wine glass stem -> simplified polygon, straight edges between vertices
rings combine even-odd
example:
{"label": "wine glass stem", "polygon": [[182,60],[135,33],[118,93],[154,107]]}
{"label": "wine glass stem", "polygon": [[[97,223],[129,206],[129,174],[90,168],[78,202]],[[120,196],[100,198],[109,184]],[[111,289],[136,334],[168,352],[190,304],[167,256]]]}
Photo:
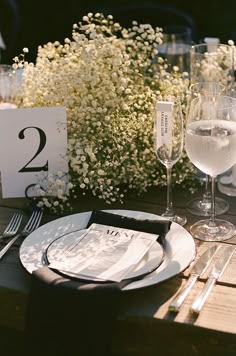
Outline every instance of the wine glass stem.
{"label": "wine glass stem", "polygon": [[210,179],[209,175],[206,174],[205,179],[205,190],[203,194],[203,200],[207,202],[207,201],[209,202],[211,198],[211,194],[209,190],[209,187]]}
{"label": "wine glass stem", "polygon": [[215,177],[212,177],[211,180],[211,184],[212,182],[211,187],[211,214],[209,223],[211,227],[215,227],[216,226],[215,217]]}
{"label": "wine glass stem", "polygon": [[171,166],[167,166],[167,204],[166,213],[168,213],[170,215],[174,215],[174,213],[172,201],[172,187],[171,182],[172,168]]}

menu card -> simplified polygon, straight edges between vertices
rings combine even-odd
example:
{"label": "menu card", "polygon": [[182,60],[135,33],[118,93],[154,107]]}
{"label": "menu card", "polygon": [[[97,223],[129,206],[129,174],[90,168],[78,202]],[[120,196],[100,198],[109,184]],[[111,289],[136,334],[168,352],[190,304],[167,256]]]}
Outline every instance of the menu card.
{"label": "menu card", "polygon": [[91,279],[108,280],[118,282],[125,278],[128,272],[132,270],[157,240],[157,235],[133,230],[97,224],[94,223],[86,230],[82,236],[78,234],[78,239],[75,239],[75,242],[66,247],[63,253],[59,255],[50,262],[49,267],[79,277]]}

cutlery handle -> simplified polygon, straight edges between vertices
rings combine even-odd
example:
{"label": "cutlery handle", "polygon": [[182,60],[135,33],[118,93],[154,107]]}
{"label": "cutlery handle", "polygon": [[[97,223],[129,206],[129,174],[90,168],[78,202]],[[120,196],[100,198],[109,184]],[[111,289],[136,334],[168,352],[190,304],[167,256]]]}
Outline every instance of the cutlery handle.
{"label": "cutlery handle", "polygon": [[198,296],[193,303],[191,307],[191,312],[194,313],[199,314],[204,304],[212,289],[216,281],[216,278],[214,277],[209,277],[204,287],[201,292]]}
{"label": "cutlery handle", "polygon": [[179,309],[187,296],[195,283],[199,275],[197,274],[192,274],[185,285],[177,295],[176,297],[169,306],[168,309],[169,311],[178,312],[179,310]]}
{"label": "cutlery handle", "polygon": [[21,235],[19,234],[17,235],[9,241],[3,249],[1,249],[0,254],[0,260],[10,248],[14,243]]}

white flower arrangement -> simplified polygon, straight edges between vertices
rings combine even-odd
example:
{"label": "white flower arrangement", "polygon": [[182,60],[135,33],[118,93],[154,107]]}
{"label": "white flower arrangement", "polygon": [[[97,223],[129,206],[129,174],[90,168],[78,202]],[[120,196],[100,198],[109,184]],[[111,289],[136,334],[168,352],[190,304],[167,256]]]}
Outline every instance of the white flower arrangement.
{"label": "white flower arrangement", "polygon": [[[63,172],[58,172],[58,177],[47,177],[51,184],[47,191],[41,190],[40,206],[44,205],[53,210],[63,209],[70,206],[70,202],[77,197],[78,191],[89,192],[110,204],[117,201],[122,201],[127,190],[134,189],[141,192],[154,185],[166,185],[165,167],[158,162],[154,149],[153,137],[154,109],[157,100],[168,100],[169,96],[180,98],[184,112],[189,81],[187,73],[180,74],[177,67],[170,74],[167,64],[157,54],[157,45],[162,42],[162,29],[152,28],[149,24],[139,25],[134,21],[130,29],[122,28],[119,24],[114,22],[111,15],[106,18],[98,13],[94,15],[90,13],[82,21],[73,26],[72,39],[65,39],[64,45],[57,42],[40,46],[35,64],[27,62],[24,57],[25,49],[23,55],[15,58],[15,67],[24,67],[22,87],[22,107],[65,106],[67,111],[68,137],[69,184],[65,183]],[[184,152],[183,156],[173,169],[173,181],[178,184],[192,180],[192,167]]]}

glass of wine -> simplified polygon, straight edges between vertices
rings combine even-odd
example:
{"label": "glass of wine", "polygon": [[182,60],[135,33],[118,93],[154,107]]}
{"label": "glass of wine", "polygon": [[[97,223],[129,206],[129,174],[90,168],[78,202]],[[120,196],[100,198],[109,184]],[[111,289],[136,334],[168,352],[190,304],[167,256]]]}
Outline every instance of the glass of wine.
{"label": "glass of wine", "polygon": [[[205,187],[202,197],[197,197],[189,201],[186,206],[187,210],[194,215],[203,216],[210,216],[211,212],[211,197],[210,182],[210,178],[207,174],[201,179],[204,179],[204,183]],[[194,83],[190,85],[189,95],[189,99],[188,101],[190,105],[191,100],[199,96],[210,95],[215,95],[224,94],[225,89],[224,85],[218,82],[197,82],[199,83]],[[215,199],[215,214],[220,215],[226,213],[229,209],[229,204],[226,200],[216,196]]]}
{"label": "glass of wine", "polygon": [[171,173],[173,165],[179,160],[182,154],[184,138],[183,129],[183,116],[180,102],[172,100],[169,101],[157,102],[154,123],[154,142],[156,154],[159,161],[166,167],[167,173],[167,206],[165,211],[162,216],[183,226],[187,221],[186,217],[177,215],[174,210],[172,200],[172,192]]}
{"label": "glass of wine", "polygon": [[211,176],[212,193],[211,196],[212,201],[211,206],[211,215],[209,219],[198,221],[190,227],[191,234],[197,239],[205,241],[222,241],[231,238],[235,233],[235,228],[233,224],[227,221],[219,219],[215,217],[215,178],[220,174],[232,167],[236,162],[236,99],[228,96],[218,95],[201,96],[196,98],[191,101],[186,128],[185,144],[187,155],[195,166],[203,172]]}

